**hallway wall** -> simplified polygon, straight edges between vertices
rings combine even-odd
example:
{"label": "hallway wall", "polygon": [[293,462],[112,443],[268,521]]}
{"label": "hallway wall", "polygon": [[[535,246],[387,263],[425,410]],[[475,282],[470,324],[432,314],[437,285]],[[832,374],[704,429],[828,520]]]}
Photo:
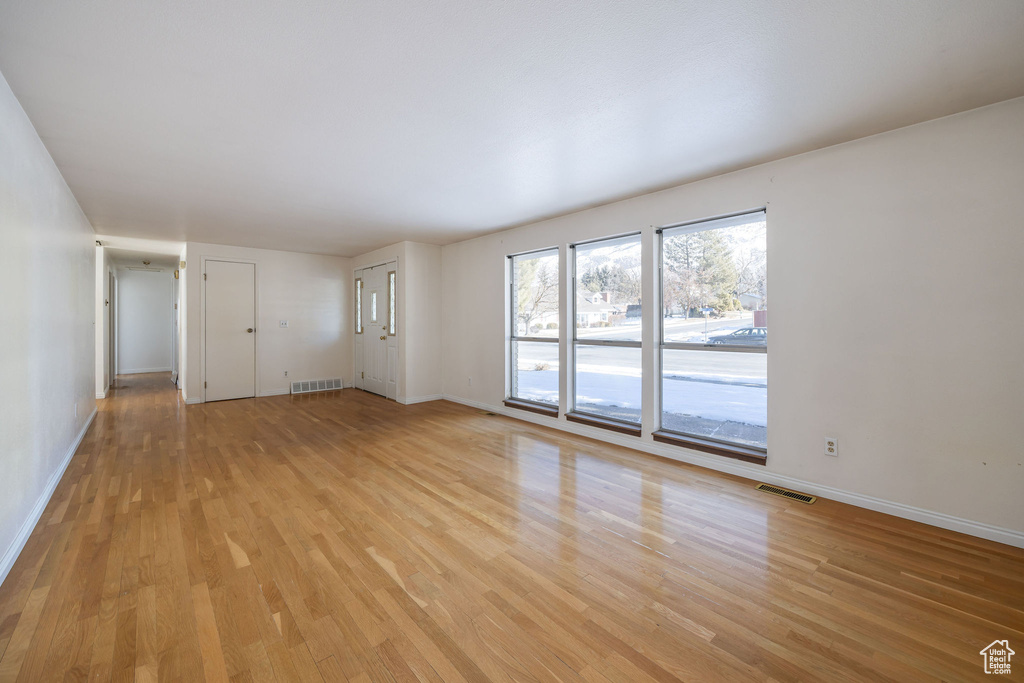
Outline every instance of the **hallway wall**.
{"label": "hallway wall", "polygon": [[0,570],[0,580],[6,577],[95,412],[94,301],[95,237],[91,226],[6,81],[0,75],[0,240],[4,246],[0,251],[0,315],[5,330],[0,339],[0,415]]}
{"label": "hallway wall", "polygon": [[118,273],[117,339],[118,347],[118,374],[130,374],[150,372],[167,372],[172,370],[173,298],[173,273],[169,271],[151,272],[119,268]]}

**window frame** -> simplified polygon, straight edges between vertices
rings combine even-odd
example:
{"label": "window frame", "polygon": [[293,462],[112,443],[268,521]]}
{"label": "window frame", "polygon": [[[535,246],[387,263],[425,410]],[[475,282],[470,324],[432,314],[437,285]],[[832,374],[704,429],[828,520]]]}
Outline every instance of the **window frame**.
{"label": "window frame", "polygon": [[767,457],[767,446],[762,447],[664,428],[664,351],[669,350],[690,350],[729,353],[759,353],[767,355],[768,349],[767,340],[764,347],[754,346],[684,342],[669,342],[665,340],[664,301],[664,247],[666,230],[673,235],[693,233],[722,228],[703,228],[699,226],[719,221],[761,214],[766,222],[767,216],[766,207],[687,222],[663,226],[655,230],[658,274],[657,287],[658,309],[657,396],[658,400],[657,421],[658,428],[653,432],[654,440],[764,465]]}
{"label": "window frame", "polygon": [[562,276],[560,264],[561,252],[559,245],[506,255],[508,298],[508,318],[509,332],[506,348],[506,358],[508,362],[507,390],[504,405],[554,417],[559,415],[560,398],[556,404],[517,397],[517,364],[515,352],[517,342],[534,342],[551,343],[559,346],[558,372],[560,376],[564,363],[561,352],[562,325],[559,325],[558,337],[550,337],[518,336],[517,331],[517,304],[516,290],[517,284],[516,259],[521,257],[554,255],[556,260],[557,274],[557,290],[559,298],[559,317],[561,321],[561,300]]}
{"label": "window frame", "polygon": [[[573,315],[569,317],[573,321],[572,334],[568,345],[571,355],[571,395],[566,397],[569,410],[566,415],[567,420],[604,428],[640,437],[642,432],[643,416],[643,393],[641,389],[641,400],[640,419],[636,422],[614,418],[580,409],[576,406],[577,392],[577,347],[582,346],[599,346],[641,349],[641,387],[643,382],[643,325],[640,340],[619,340],[579,339],[578,334],[579,327],[578,296],[577,248],[610,241],[637,238],[641,248],[640,269],[640,277],[642,282],[644,271],[643,246],[643,231],[631,231],[599,238],[576,242],[569,245],[568,269],[570,278],[570,296]],[[643,317],[643,304],[641,300],[641,321]]]}

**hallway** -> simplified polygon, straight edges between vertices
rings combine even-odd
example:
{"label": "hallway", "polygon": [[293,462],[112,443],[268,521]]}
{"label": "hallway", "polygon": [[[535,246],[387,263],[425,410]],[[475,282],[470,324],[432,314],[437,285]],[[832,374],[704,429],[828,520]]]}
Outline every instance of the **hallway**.
{"label": "hallway", "polygon": [[0,591],[0,680],[157,680],[481,681],[486,680],[646,681],[695,680],[919,680],[975,678],[981,673],[979,650],[997,637],[1024,643],[1024,551],[825,500],[809,506],[753,491],[751,482],[439,401],[406,407],[355,390],[185,406],[164,373],[119,378],[6,582]]}

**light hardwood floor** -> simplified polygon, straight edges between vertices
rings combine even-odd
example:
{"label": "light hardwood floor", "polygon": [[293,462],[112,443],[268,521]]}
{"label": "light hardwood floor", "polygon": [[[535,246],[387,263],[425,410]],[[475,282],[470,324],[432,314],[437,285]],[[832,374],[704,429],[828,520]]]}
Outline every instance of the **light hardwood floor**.
{"label": "light hardwood floor", "polygon": [[980,649],[998,637],[1016,647],[1024,675],[1024,551],[828,501],[809,506],[753,491],[753,482],[666,461],[442,401],[404,407],[355,390],[185,406],[163,374],[118,379],[0,593],[0,681],[91,680],[560,681],[870,680],[911,681],[984,679]]}

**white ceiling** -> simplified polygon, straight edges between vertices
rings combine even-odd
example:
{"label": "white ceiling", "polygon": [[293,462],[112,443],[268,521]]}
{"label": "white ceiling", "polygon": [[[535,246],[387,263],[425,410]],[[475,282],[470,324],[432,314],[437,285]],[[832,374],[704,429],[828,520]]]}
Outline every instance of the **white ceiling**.
{"label": "white ceiling", "polygon": [[152,252],[125,250],[109,247],[106,251],[107,256],[114,265],[120,267],[145,268],[167,270],[172,270],[178,268],[179,260],[178,255],[169,255]]}
{"label": "white ceiling", "polygon": [[185,246],[183,242],[108,235],[97,235],[96,241],[105,248],[106,256],[115,266],[126,267],[143,267],[143,261],[150,261],[150,265],[155,268],[173,269],[178,267],[180,258]]}
{"label": "white ceiling", "polygon": [[405,238],[440,244],[1024,95],[1024,4],[1021,0],[687,1],[561,0],[398,2],[383,0],[180,0],[176,2],[5,0],[0,4],[0,67],[98,233],[353,255]]}

